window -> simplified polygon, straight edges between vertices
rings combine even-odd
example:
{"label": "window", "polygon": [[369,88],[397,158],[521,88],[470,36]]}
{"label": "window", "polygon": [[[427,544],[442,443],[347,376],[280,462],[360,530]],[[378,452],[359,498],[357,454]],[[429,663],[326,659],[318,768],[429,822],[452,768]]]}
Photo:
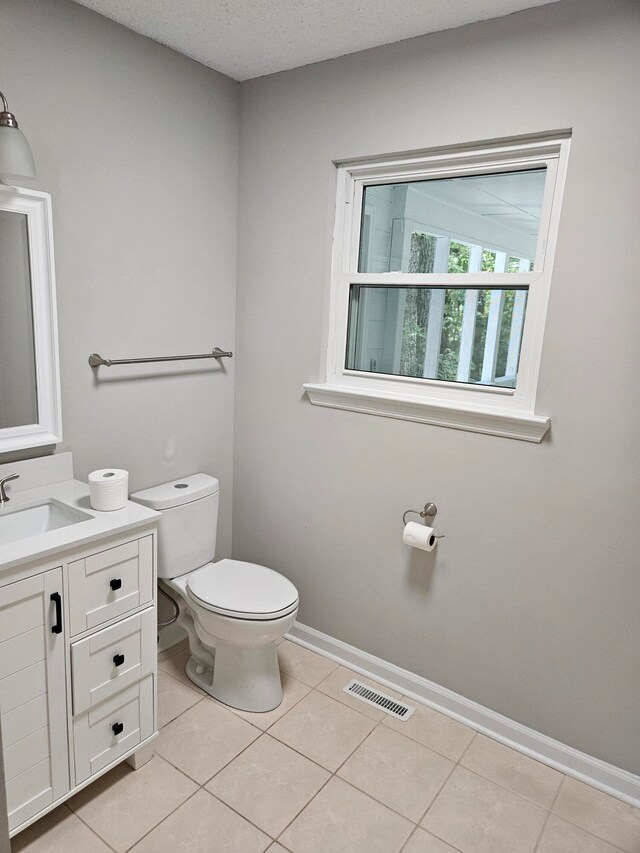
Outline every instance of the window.
{"label": "window", "polygon": [[414,156],[339,165],[332,273],[331,308],[325,382],[305,384],[311,403],[540,441],[551,420],[535,413],[535,400],[554,248],[569,140],[564,136]]}

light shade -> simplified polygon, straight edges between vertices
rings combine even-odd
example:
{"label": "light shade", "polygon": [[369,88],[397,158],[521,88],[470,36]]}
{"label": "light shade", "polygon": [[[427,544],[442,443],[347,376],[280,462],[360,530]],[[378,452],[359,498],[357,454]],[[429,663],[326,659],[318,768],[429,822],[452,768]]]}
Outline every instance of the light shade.
{"label": "light shade", "polygon": [[1,91],[0,98],[2,102],[2,111],[0,111],[0,181],[5,180],[12,181],[26,179],[32,179],[36,177],[36,171],[33,156],[27,140],[23,133],[19,130],[15,116],[9,112],[7,101]]}
{"label": "light shade", "polygon": [[0,126],[0,179],[9,180],[34,179],[36,175],[34,159],[27,139],[19,128],[13,127]]}

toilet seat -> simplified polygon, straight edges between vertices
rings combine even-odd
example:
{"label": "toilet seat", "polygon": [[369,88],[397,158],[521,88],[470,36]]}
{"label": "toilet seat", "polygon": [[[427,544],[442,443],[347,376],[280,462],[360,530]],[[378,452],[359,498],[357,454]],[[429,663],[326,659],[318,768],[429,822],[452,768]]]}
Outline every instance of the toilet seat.
{"label": "toilet seat", "polygon": [[235,619],[256,620],[272,620],[281,618],[293,612],[298,606],[298,593],[294,585],[286,578],[273,570],[261,565],[228,559],[224,559],[215,563],[208,563],[188,575],[186,579],[186,590],[190,598],[198,605],[212,612]]}

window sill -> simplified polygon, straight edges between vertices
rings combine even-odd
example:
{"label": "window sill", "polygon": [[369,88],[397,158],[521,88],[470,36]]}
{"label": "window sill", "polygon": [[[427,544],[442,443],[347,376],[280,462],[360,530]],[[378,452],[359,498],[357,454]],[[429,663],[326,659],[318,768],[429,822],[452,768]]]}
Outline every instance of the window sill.
{"label": "window sill", "polygon": [[413,395],[396,393],[392,395],[384,392],[325,383],[320,384],[306,383],[304,387],[312,405],[334,408],[476,432],[539,443],[550,427],[550,418],[520,412],[509,413],[482,406],[464,407],[431,402]]}

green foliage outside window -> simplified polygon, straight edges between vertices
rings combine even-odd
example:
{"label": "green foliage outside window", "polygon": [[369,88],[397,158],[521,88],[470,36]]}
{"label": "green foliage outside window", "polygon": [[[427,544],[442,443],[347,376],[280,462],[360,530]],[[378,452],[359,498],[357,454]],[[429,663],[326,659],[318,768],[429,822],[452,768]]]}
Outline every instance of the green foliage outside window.
{"label": "green foliage outside window", "polygon": [[[401,375],[421,377],[423,373],[426,345],[426,335],[432,290],[425,287],[411,287],[406,292],[400,371]],[[462,289],[447,289],[445,300],[437,379],[456,381],[466,291]],[[470,381],[478,382],[481,376],[490,300],[490,291],[480,290],[478,296],[473,350],[471,362]],[[411,251],[408,272],[413,273],[433,273],[436,244],[436,236],[414,231],[411,238]],[[509,289],[505,294],[497,361],[496,376],[502,376],[505,372],[515,291]],[[448,262],[448,273],[467,273],[469,268],[470,246],[452,240]],[[481,271],[494,271],[495,253],[483,249]],[[519,263],[517,259],[509,258],[509,272],[517,272]]]}

